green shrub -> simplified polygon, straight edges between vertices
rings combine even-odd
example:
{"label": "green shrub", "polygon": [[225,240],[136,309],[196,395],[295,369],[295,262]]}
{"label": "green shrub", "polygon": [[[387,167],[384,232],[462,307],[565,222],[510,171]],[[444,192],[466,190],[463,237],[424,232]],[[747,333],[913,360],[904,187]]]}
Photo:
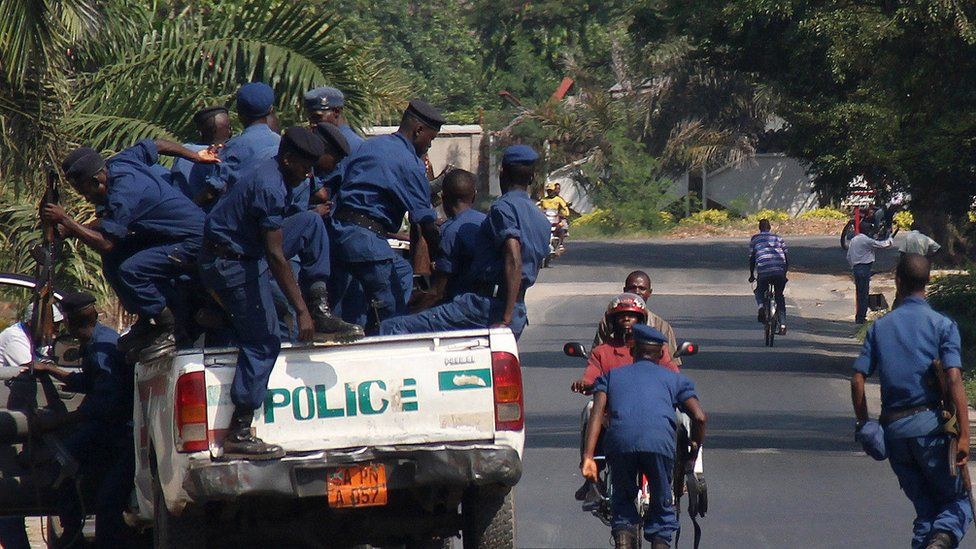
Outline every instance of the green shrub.
{"label": "green shrub", "polygon": [[976,274],[971,272],[966,274],[957,274],[942,276],[934,280],[929,287],[928,298],[931,305],[934,309],[947,315],[955,321],[959,328],[964,356],[967,363],[973,358],[976,344]]}
{"label": "green shrub", "polygon": [[849,214],[838,209],[826,207],[827,208],[818,208],[802,213],[797,217],[801,219],[832,220],[844,220],[848,218]]}
{"label": "green shrub", "polygon": [[621,229],[621,224],[611,211],[597,208],[589,213],[583,214],[572,222],[572,229],[591,229],[601,233],[610,233]]}
{"label": "green shrub", "polygon": [[730,213],[724,210],[708,209],[694,213],[687,217],[683,218],[680,222],[681,225],[727,225],[730,221]]}
{"label": "green shrub", "polygon": [[789,220],[790,216],[787,212],[782,210],[763,209],[755,213],[745,217],[746,220],[751,223],[757,223],[759,220],[766,219],[772,222],[780,222]]}

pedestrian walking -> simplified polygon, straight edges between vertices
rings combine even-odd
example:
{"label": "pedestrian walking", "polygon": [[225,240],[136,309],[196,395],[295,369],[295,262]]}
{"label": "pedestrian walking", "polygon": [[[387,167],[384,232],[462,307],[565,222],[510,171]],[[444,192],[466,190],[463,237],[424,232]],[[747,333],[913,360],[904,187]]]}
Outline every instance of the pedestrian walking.
{"label": "pedestrian walking", "polygon": [[890,248],[893,242],[890,237],[884,240],[876,240],[866,235],[873,233],[873,226],[869,224],[862,224],[860,233],[851,240],[847,253],[847,259],[851,267],[855,283],[856,297],[856,305],[855,324],[861,324],[865,323],[868,306],[868,299],[873,265],[875,261],[875,250]]}
{"label": "pedestrian walking", "polygon": [[[853,407],[856,416],[855,437],[876,460],[888,459],[902,489],[914,506],[916,513],[911,544],[913,548],[942,549],[957,547],[965,534],[973,514],[962,474],[956,474],[955,467],[967,467],[969,448],[969,427],[966,396],[963,387],[959,329],[955,322],[933,310],[925,299],[925,288],[929,280],[930,261],[920,254],[906,254],[899,262],[896,272],[896,284],[901,303],[899,307],[875,322],[868,331],[860,354],[854,364],[851,382]],[[878,421],[869,421],[865,392],[865,380],[876,372],[880,378],[881,412]],[[950,435],[945,428],[941,405],[949,400],[957,412],[958,435]],[[937,387],[934,360],[940,360],[945,372],[948,399]],[[957,436],[958,450],[949,456],[953,440]]]}

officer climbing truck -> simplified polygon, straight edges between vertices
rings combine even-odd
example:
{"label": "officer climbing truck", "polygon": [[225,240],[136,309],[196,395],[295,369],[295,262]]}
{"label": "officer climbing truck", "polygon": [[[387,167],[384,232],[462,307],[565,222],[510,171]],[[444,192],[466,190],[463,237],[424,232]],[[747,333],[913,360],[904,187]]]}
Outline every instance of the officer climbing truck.
{"label": "officer climbing truck", "polygon": [[223,459],[222,444],[234,407],[229,396],[237,362],[237,348],[189,349],[136,366],[136,401],[134,419],[138,519],[152,524],[155,547],[194,547],[218,541],[229,546],[342,546],[404,544],[408,547],[444,547],[461,532],[464,547],[515,547],[513,487],[519,481],[524,437],[523,395],[518,351],[511,331],[503,328],[366,338],[350,344],[284,346],[271,375],[267,395],[252,424],[258,437],[285,450],[285,457],[275,460]]}

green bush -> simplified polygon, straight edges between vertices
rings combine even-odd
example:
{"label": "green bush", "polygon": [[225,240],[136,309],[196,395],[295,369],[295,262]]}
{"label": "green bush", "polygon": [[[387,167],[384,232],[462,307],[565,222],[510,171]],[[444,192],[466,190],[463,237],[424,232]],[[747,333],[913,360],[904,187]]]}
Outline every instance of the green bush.
{"label": "green bush", "polygon": [[789,220],[790,216],[787,212],[782,210],[763,209],[755,213],[745,217],[746,220],[751,223],[757,223],[759,220],[766,219],[772,222],[780,222]]}
{"label": "green bush", "polygon": [[731,220],[729,212],[724,210],[708,209],[694,213],[680,220],[680,225],[727,225]]}
{"label": "green bush", "polygon": [[976,345],[976,274],[971,272],[966,274],[956,274],[943,276],[935,279],[929,287],[928,298],[931,305],[934,309],[945,314],[957,322],[959,328],[964,354],[971,359]]}
{"label": "green bush", "polygon": [[838,209],[826,207],[827,208],[819,208],[801,213],[797,218],[801,219],[832,220],[843,220],[848,218],[849,214]]}

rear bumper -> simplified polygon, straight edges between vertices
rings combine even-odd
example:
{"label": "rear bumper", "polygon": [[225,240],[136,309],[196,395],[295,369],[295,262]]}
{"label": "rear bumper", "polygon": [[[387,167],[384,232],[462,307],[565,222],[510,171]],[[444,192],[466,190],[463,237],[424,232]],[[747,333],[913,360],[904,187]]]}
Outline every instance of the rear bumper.
{"label": "rear bumper", "polygon": [[191,500],[198,504],[209,501],[232,500],[242,496],[269,496],[291,498],[326,496],[327,471],[332,468],[363,462],[384,463],[387,473],[387,486],[391,491],[429,486],[450,486],[493,485],[514,486],[522,475],[522,464],[518,452],[512,447],[493,444],[470,444],[466,445],[420,445],[381,447],[335,452],[323,452],[299,456],[287,456],[281,460],[263,462],[238,460],[225,462],[211,461],[192,462],[184,482],[184,488]]}

